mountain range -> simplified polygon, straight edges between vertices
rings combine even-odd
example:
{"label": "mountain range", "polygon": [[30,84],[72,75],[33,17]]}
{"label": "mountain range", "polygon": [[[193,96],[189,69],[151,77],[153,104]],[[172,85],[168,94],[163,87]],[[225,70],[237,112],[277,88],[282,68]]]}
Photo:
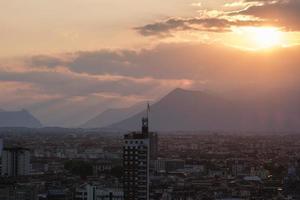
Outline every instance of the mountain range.
{"label": "mountain range", "polygon": [[[296,91],[278,90],[279,89],[267,90],[255,90],[251,91],[247,90],[223,94],[213,94],[209,92],[187,90],[177,88],[150,106],[150,129],[156,131],[199,131],[203,130],[212,131],[256,131],[281,132],[296,131],[300,130],[300,93]],[[84,123],[79,127],[86,128],[102,128],[102,130],[125,131],[132,131],[139,130],[141,125],[141,118],[146,115],[145,110],[147,104],[143,102],[128,108],[114,109],[107,110]],[[42,126],[41,122],[26,110],[16,111],[12,112],[0,110],[0,127],[27,127],[34,128]]]}
{"label": "mountain range", "polygon": [[0,109],[0,127],[20,127],[37,128],[42,127],[42,125],[40,121],[34,117],[31,113],[26,110],[14,111],[7,111]]}
{"label": "mountain range", "polygon": [[139,103],[130,107],[126,108],[123,108],[109,109],[101,113],[95,117],[89,120],[85,123],[80,126],[80,127],[85,128],[96,128],[108,126],[114,123],[116,123],[126,119],[142,111],[146,104],[146,103],[142,102],[144,103]]}
{"label": "mountain range", "polygon": [[[165,131],[187,130],[190,131],[202,130],[217,131],[268,131],[272,132],[279,131],[296,131],[300,130],[300,107],[299,105],[300,95],[297,93],[275,90],[269,93],[254,93],[247,91],[239,92],[229,98],[199,91],[192,91],[180,89],[175,89],[156,103],[151,106],[150,117],[150,126],[152,130]],[[138,130],[140,126],[140,120],[145,114],[145,110],[129,118],[117,123],[113,124],[107,128],[119,130]]]}

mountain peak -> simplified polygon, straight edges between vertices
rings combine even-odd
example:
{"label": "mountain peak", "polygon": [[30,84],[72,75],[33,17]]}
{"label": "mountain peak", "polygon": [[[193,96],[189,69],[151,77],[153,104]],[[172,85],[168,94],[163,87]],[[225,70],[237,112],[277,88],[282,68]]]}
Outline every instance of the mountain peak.
{"label": "mountain peak", "polygon": [[161,102],[162,100],[165,102],[172,101],[170,102],[187,101],[192,101],[195,99],[203,99],[218,98],[208,93],[198,90],[189,90],[181,88],[176,88],[169,93],[160,100]]}
{"label": "mountain peak", "polygon": [[[191,92],[195,92],[195,91],[182,88],[175,88],[175,89],[171,91],[172,94],[172,92],[176,93],[189,92],[190,93]],[[199,92],[198,90],[197,92]]]}
{"label": "mountain peak", "polygon": [[[252,98],[246,101],[236,98],[229,99],[224,97],[200,91],[187,90],[180,88],[176,88],[169,93],[159,101],[151,106],[150,122],[150,129],[162,131],[176,131],[180,130],[187,131],[200,131],[198,130],[221,131],[292,131],[300,129],[300,110],[291,109],[298,105],[298,98],[291,98],[283,97],[279,94],[275,94],[276,98],[272,97],[263,101]],[[110,126],[107,128],[118,130],[127,130],[134,131],[140,129],[140,120],[144,115],[143,111],[131,117]],[[272,100],[279,99],[279,101]]]}
{"label": "mountain peak", "polygon": [[[174,130],[205,130],[212,129],[216,128],[213,122],[220,121],[220,117],[224,114],[219,113],[227,113],[228,110],[233,110],[231,104],[221,98],[199,91],[188,90],[180,88],[177,88],[173,90],[159,101],[151,106],[151,127],[155,130],[171,131]],[[122,130],[138,130],[140,125],[140,118],[145,114],[142,112],[134,116],[119,123],[114,124],[110,127]]]}
{"label": "mountain peak", "polygon": [[179,88],[175,88],[173,91],[173,92],[177,92],[190,91],[190,90],[185,89],[178,87]]}
{"label": "mountain peak", "polygon": [[181,88],[176,88],[169,93],[170,94],[177,94],[181,95],[186,94],[192,94],[190,95],[197,94],[204,94],[206,93],[200,90],[193,90]]}

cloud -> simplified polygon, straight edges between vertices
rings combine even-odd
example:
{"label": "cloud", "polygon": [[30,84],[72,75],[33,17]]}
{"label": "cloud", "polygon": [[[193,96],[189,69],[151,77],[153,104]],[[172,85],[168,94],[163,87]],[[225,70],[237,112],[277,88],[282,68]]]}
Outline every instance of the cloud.
{"label": "cloud", "polygon": [[229,11],[213,10],[204,10],[206,9],[199,10],[200,16],[198,16],[187,18],[172,17],[168,19],[159,21],[134,28],[138,33],[144,36],[171,37],[178,31],[190,31],[213,32],[228,32],[232,31],[232,27],[255,26],[277,26],[283,28],[287,31],[299,31],[300,27],[300,0],[243,0],[239,1],[235,1],[230,3],[224,4],[224,7],[232,7],[233,10]]}
{"label": "cloud", "polygon": [[38,86],[41,90],[48,93],[57,94],[64,94],[70,96],[88,95],[89,94],[104,92],[115,92],[124,95],[129,95],[134,94],[140,91],[140,90],[155,86],[155,84],[150,81],[139,79],[129,79],[121,77],[99,76],[90,76],[80,75],[72,73],[64,73],[49,71],[41,71],[15,72],[8,72],[2,71],[0,75],[0,80],[5,81],[15,81],[27,83],[31,83]]}
{"label": "cloud", "polygon": [[276,3],[282,0],[243,0],[246,2],[253,2],[266,3]]}
{"label": "cloud", "polygon": [[43,66],[48,67],[55,67],[64,65],[67,61],[68,60],[64,57],[60,56],[60,57],[45,55],[36,55],[32,57],[26,61],[29,66],[36,67],[36,66],[39,67]]}
{"label": "cloud", "polygon": [[[164,87],[167,85],[193,87],[202,87],[218,89],[232,88],[242,84],[246,85],[261,81],[265,85],[267,81],[269,85],[284,85],[296,80],[294,76],[300,71],[297,67],[300,63],[300,59],[298,55],[299,46],[287,48],[279,48],[270,52],[254,52],[244,51],[222,45],[194,43],[164,43],[150,49],[144,49],[137,51],[123,49],[117,51],[105,50],[90,52],[79,52],[72,54],[73,58],[64,65],[61,73],[57,74],[57,70],[53,70],[50,66],[44,78],[39,71],[27,80],[41,81],[43,86],[49,91],[58,91],[73,95],[87,94],[109,92],[125,95],[140,95],[155,88]],[[263,75],[259,81],[257,78],[257,74]],[[13,80],[22,80],[22,77],[17,77]],[[275,75],[279,77],[280,79],[273,78]],[[40,66],[45,66],[42,62]]]}
{"label": "cloud", "polygon": [[260,26],[266,24],[262,21],[256,20],[237,20],[235,19],[231,20],[223,18],[218,17],[204,18],[194,17],[196,18],[186,18],[188,19],[180,18],[171,18],[167,20],[159,22],[149,24],[139,27],[134,28],[142,35],[145,36],[158,36],[162,37],[171,36],[173,31],[182,31],[191,30],[195,31],[216,32],[227,32],[231,31],[231,27],[236,26]]}
{"label": "cloud", "polygon": [[[300,61],[299,54],[300,46],[278,49],[271,52],[250,52],[220,45],[213,45],[194,43],[165,43],[152,48],[133,51],[128,49],[118,50],[103,50],[92,52],[79,52],[61,55],[43,55],[38,64],[32,65],[31,59],[36,60],[35,56],[24,59],[12,65],[2,63],[0,70],[1,91],[0,108],[7,109],[16,109],[25,108],[31,111],[47,125],[60,125],[69,126],[79,124],[108,108],[117,107],[125,107],[149,99],[153,101],[158,99],[169,91],[177,87],[182,87],[190,89],[206,89],[212,91],[219,92],[239,90],[256,92],[258,88],[286,88],[299,90]],[[57,58],[56,62],[60,65],[49,65],[48,57],[51,61],[53,57]]]}
{"label": "cloud", "polygon": [[[259,5],[255,5],[248,7],[248,8],[241,11],[235,12],[232,14],[239,15],[248,15],[261,18],[261,19],[269,21],[272,24],[276,26],[284,27],[287,31],[300,31],[300,1],[298,0],[280,0],[276,1],[261,0],[255,2],[263,2],[263,4]],[[251,0],[246,0],[249,1],[253,1]]]}

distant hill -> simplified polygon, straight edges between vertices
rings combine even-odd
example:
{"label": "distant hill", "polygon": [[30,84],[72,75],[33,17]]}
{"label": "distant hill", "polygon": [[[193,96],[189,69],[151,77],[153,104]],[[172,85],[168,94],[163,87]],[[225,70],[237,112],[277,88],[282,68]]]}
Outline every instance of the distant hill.
{"label": "distant hill", "polygon": [[80,126],[80,127],[85,128],[97,128],[107,126],[120,121],[128,118],[138,113],[144,109],[146,105],[146,103],[140,103],[133,106],[126,108],[113,109],[109,109],[101,113],[95,117],[89,120],[85,123]]}
{"label": "distant hill", "polygon": [[0,110],[0,127],[20,127],[37,128],[42,127],[42,126],[41,122],[32,115],[32,114],[25,110],[17,111],[8,111]]}
{"label": "distant hill", "polygon": [[[300,101],[300,96],[292,93],[286,94],[276,93],[263,95],[256,98],[237,98],[232,97],[230,100],[214,95],[199,91],[192,91],[180,89],[175,89],[156,103],[151,106],[150,117],[150,128],[153,130],[163,131],[182,130],[191,131],[196,130],[206,130],[215,131],[219,130],[226,131],[296,131],[300,130]],[[107,127],[107,128],[119,130],[139,130],[141,118],[145,115],[145,111],[140,113]],[[238,95],[244,95],[242,92]]]}

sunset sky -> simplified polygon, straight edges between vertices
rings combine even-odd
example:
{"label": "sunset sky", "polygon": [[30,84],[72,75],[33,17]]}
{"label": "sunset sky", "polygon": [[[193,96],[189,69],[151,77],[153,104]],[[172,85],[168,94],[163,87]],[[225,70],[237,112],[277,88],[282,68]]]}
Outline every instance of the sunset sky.
{"label": "sunset sky", "polygon": [[108,108],[125,107],[149,100],[153,102],[177,87],[200,90],[207,90],[219,93],[246,90],[258,91],[262,88],[269,89],[298,90],[300,73],[300,0],[294,0],[155,0],[14,0],[0,0],[0,108],[6,110],[16,110],[24,108],[30,111],[46,125],[77,126]]}

